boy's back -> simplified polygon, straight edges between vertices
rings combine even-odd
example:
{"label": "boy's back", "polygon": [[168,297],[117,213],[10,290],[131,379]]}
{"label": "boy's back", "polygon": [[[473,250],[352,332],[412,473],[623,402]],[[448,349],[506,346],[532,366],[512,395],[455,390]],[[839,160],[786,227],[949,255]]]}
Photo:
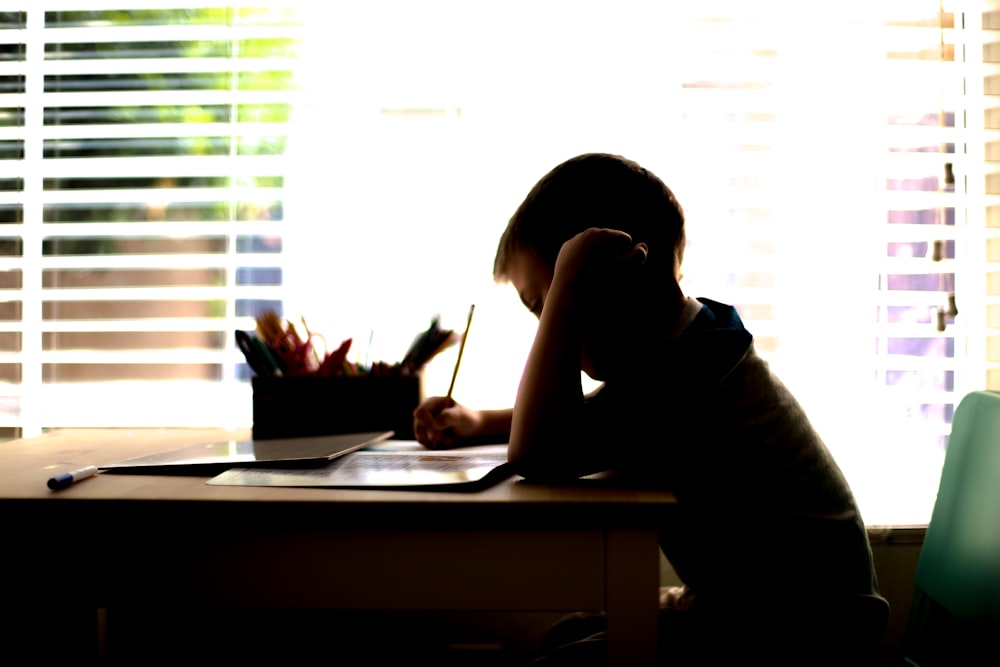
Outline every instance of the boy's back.
{"label": "boy's back", "polygon": [[874,657],[888,616],[888,605],[879,594],[866,529],[847,482],[798,402],[758,355],[734,308],[703,298],[701,312],[683,332],[663,335],[660,347],[631,351],[647,359],[626,378],[608,381],[586,404],[585,427],[594,439],[618,443],[615,466],[636,478],[670,487],[679,499],[676,511],[664,517],[660,546],[685,587],[664,597],[663,627],[664,645],[675,664],[703,664],[711,657],[765,657],[773,664],[857,664]]}

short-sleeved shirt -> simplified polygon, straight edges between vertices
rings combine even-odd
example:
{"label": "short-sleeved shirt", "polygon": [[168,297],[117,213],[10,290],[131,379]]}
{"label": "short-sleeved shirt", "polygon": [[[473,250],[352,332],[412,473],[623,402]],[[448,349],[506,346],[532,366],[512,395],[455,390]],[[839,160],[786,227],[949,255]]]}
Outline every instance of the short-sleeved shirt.
{"label": "short-sleeved shirt", "polygon": [[586,431],[612,448],[615,468],[672,489],[678,502],[664,519],[660,541],[662,550],[683,583],[700,603],[718,608],[741,605],[748,579],[759,583],[779,605],[793,599],[807,605],[854,596],[879,597],[866,530],[847,481],[799,403],[755,351],[752,338],[733,307],[707,299],[698,299],[702,308],[681,332],[664,332],[661,355],[643,359],[626,379],[608,382],[585,404]]}

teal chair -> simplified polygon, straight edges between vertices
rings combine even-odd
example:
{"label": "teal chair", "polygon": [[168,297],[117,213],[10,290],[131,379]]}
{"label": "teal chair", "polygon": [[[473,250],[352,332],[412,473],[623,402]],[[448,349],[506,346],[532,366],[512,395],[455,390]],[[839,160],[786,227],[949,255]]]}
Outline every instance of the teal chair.
{"label": "teal chair", "polygon": [[937,496],[920,555],[914,580],[915,591],[903,641],[904,664],[922,667],[977,665],[1000,665],[1000,494],[1000,392],[974,391],[962,398],[954,414]]}

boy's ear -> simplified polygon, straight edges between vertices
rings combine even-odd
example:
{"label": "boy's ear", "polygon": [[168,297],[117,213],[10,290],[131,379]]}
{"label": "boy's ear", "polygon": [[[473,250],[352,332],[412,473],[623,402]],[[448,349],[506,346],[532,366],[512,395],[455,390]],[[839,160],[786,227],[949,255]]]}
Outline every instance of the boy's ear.
{"label": "boy's ear", "polygon": [[634,245],[625,256],[623,259],[629,264],[638,268],[644,264],[648,257],[648,247],[646,243],[641,242]]}

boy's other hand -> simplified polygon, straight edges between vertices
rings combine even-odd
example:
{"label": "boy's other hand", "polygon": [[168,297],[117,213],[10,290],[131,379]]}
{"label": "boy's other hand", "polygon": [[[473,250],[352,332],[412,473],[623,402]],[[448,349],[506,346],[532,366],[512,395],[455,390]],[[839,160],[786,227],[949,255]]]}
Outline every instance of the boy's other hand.
{"label": "boy's other hand", "polygon": [[645,243],[634,244],[630,235],[618,230],[602,228],[590,228],[576,235],[562,246],[556,261],[555,272],[573,276],[573,282],[586,282],[593,279],[607,278],[609,271],[620,271],[638,267],[645,263],[648,253],[648,248]]}
{"label": "boy's other hand", "polygon": [[445,449],[459,446],[463,440],[477,435],[481,419],[478,412],[456,403],[453,399],[442,396],[435,396],[427,399],[420,404],[414,412],[414,432],[417,442],[430,449]]}

